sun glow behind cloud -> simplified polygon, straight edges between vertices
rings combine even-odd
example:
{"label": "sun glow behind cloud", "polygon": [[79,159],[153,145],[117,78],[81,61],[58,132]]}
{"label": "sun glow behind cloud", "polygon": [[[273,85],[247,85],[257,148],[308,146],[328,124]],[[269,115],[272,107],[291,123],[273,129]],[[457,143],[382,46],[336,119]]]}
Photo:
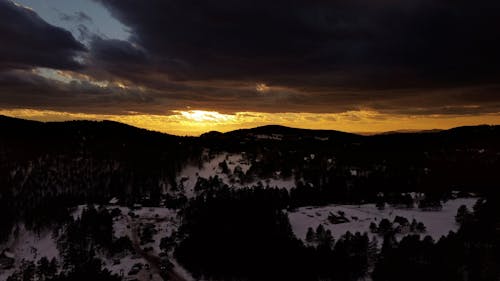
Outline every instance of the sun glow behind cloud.
{"label": "sun glow behind cloud", "polygon": [[229,122],[233,121],[235,117],[234,115],[224,114],[214,111],[192,110],[188,110],[190,111],[174,111],[174,113],[182,115],[182,116],[188,120],[195,122],[202,123],[202,122],[207,123],[220,123]]}
{"label": "sun glow behind cloud", "polygon": [[214,111],[192,110],[185,111],[177,110],[168,115],[157,115],[132,113],[128,115],[115,115],[74,113],[44,110],[20,109],[2,109],[0,115],[43,121],[90,120],[110,120],[124,123],[138,127],[178,135],[197,135],[214,130],[224,132],[244,128],[250,128],[264,125],[275,124],[299,128],[320,129],[329,129],[361,133],[373,133],[405,129],[424,130],[433,128],[442,129],[466,125],[493,124],[500,124],[500,117],[496,114],[488,114],[476,116],[448,116],[442,115],[422,116],[392,115],[384,114],[373,111],[352,111],[334,114],[298,113],[273,113],[251,112],[237,112],[233,114],[225,114]]}

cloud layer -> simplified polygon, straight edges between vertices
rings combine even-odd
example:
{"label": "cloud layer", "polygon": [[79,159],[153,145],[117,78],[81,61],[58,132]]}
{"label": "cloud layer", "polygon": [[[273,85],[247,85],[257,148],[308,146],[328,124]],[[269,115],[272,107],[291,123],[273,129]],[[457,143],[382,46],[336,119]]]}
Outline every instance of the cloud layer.
{"label": "cloud layer", "polygon": [[[6,108],[30,108],[60,110],[71,112],[126,114],[132,112],[164,114],[174,110],[190,108],[212,110],[228,113],[248,111],[257,112],[290,112],[337,113],[360,110],[371,110],[389,114],[426,115],[438,114],[469,115],[500,112],[500,18],[496,15],[500,8],[500,2],[489,0],[468,1],[430,0],[342,0],[294,0],[280,1],[248,0],[188,1],[160,0],[143,1],[129,0],[97,0],[130,29],[131,36],[128,41],[111,39],[95,34],[88,35],[88,45],[83,45],[67,31],[44,22],[35,12],[6,0],[0,0],[0,33],[3,38],[0,47],[0,106]],[[57,75],[66,76],[67,82],[32,70],[42,67],[60,71]],[[67,16],[69,20],[88,21],[92,17],[82,12]]]}
{"label": "cloud layer", "polygon": [[31,68],[37,66],[48,67],[62,69],[77,69],[83,67],[75,58],[81,53],[87,51],[81,43],[74,39],[71,33],[61,28],[55,27],[47,23],[43,20],[33,11],[15,4],[13,2],[2,0],[0,3],[0,34],[2,43],[0,45],[0,70],[15,68]]}
{"label": "cloud layer", "polygon": [[297,76],[297,84],[302,85],[300,80],[327,74],[332,79],[319,79],[314,84],[320,83],[329,86],[393,88],[422,86],[456,84],[459,78],[465,78],[472,83],[498,78],[500,56],[496,50],[500,47],[500,40],[498,28],[500,21],[496,12],[500,7],[498,1],[482,0],[472,2],[468,1],[426,0],[405,1],[387,0],[380,1],[360,0],[343,1],[301,0],[273,1],[256,0],[238,1],[227,0],[211,1],[196,0],[192,1],[154,0],[147,3],[131,0],[100,0],[115,16],[134,31],[132,41],[144,47],[157,57],[171,62],[172,75],[180,78],[219,79],[258,79],[281,82],[280,77]]}

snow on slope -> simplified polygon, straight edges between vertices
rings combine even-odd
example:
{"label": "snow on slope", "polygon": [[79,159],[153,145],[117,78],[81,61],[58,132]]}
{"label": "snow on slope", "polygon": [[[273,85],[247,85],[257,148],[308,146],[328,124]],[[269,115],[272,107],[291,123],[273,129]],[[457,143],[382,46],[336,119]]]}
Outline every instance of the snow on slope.
{"label": "snow on slope", "polygon": [[[136,210],[132,210],[128,207],[116,206],[108,206],[107,209],[110,210],[117,208],[121,211],[121,215],[114,218],[113,225],[113,231],[116,238],[127,236],[132,240],[132,226],[139,228],[144,225],[148,224],[152,224],[157,232],[153,236],[154,242],[142,245],[141,248],[152,247],[152,254],[157,256],[161,251],[159,246],[162,238],[171,235],[174,230],[177,230],[179,224],[177,217],[176,211],[171,209],[156,207],[146,207]],[[147,264],[147,261],[138,256],[129,256],[131,255],[111,260],[103,256],[101,258],[105,263],[105,267],[113,273],[120,275],[123,274],[126,276],[135,263]],[[140,276],[145,274],[149,277],[149,271],[143,268],[136,277],[139,280],[150,280]],[[134,217],[129,216],[130,211],[134,213]]]}
{"label": "snow on slope", "polygon": [[[44,231],[39,234],[33,232],[25,229],[24,225],[20,224],[17,235],[12,235],[11,239],[5,244],[0,246],[0,253],[5,249],[9,249],[9,252],[12,253],[15,260],[14,268],[19,268],[23,260],[36,262],[43,257],[46,257],[50,260],[55,257],[60,262],[60,257],[56,241],[51,231]],[[0,271],[0,281],[5,281],[14,270],[6,270],[4,271]]]}
{"label": "snow on slope", "polygon": [[[141,248],[152,247],[151,254],[158,256],[161,251],[159,246],[162,238],[171,234],[178,229],[179,223],[176,210],[160,207],[142,207],[134,210],[124,206],[110,205],[105,207],[110,212],[114,209],[119,209],[121,214],[113,219],[113,234],[115,238],[126,236],[133,240],[132,227],[139,229],[146,224],[152,224],[157,232],[153,236],[154,242],[141,245]],[[134,255],[128,254],[111,258],[102,253],[98,253],[98,257],[104,262],[104,267],[113,273],[124,277],[124,280],[134,279],[141,280],[148,280],[151,273],[150,269],[144,268],[136,274],[128,275],[133,266],[138,263],[145,265],[148,263],[145,259],[138,255]],[[73,218],[76,219],[80,217],[87,205],[78,205],[72,213]],[[153,274],[153,280],[160,279],[158,275]],[[5,281],[0,276],[0,281]],[[5,278],[12,273],[11,271]],[[133,213],[133,217],[129,215]]]}
{"label": "snow on slope", "polygon": [[161,252],[160,246],[161,239],[172,234],[172,232],[177,230],[180,225],[177,215],[176,211],[171,209],[155,207],[147,208],[149,207],[145,207],[134,211],[135,215],[138,216],[135,220],[140,224],[147,224],[149,223],[154,225],[157,232],[153,236],[154,243],[145,244],[145,247],[153,247],[153,253],[158,254]]}
{"label": "snow on slope", "polygon": [[[337,239],[348,231],[352,233],[359,232],[361,233],[366,232],[371,236],[378,236],[375,234],[371,234],[369,230],[369,226],[371,222],[379,223],[382,219],[387,218],[392,222],[396,216],[401,216],[407,218],[410,222],[413,218],[420,222],[423,222],[427,230],[423,235],[429,235],[435,239],[439,239],[441,236],[446,235],[451,231],[455,231],[459,228],[455,221],[455,216],[459,207],[465,204],[470,210],[478,199],[476,198],[461,198],[448,201],[443,204],[442,210],[436,211],[423,211],[417,208],[409,209],[394,208],[389,206],[380,211],[374,204],[358,205],[332,205],[321,207],[302,207],[288,213],[288,216],[294,232],[297,237],[305,241],[307,230],[311,226],[314,230],[320,224],[331,231],[335,239]],[[339,211],[343,211],[350,222],[338,224],[331,224],[327,219],[330,212],[335,214]]]}
{"label": "snow on slope", "polygon": [[[226,161],[229,171],[233,172],[238,165],[243,173],[247,173],[251,166],[250,160],[246,159],[244,153],[235,154],[225,153],[217,154],[211,157],[208,156],[208,152],[206,152],[204,157],[208,159],[206,160],[201,167],[193,165],[186,165],[177,178],[177,183],[181,184],[184,188],[185,194],[189,199],[196,195],[194,188],[199,177],[206,179],[217,176],[221,179],[223,183],[236,188],[257,185],[258,181],[242,185],[241,183],[232,181],[228,175],[223,173],[221,168],[219,167],[219,163]],[[295,179],[280,179],[271,178],[260,180],[263,186],[282,188],[289,190],[295,186]]]}

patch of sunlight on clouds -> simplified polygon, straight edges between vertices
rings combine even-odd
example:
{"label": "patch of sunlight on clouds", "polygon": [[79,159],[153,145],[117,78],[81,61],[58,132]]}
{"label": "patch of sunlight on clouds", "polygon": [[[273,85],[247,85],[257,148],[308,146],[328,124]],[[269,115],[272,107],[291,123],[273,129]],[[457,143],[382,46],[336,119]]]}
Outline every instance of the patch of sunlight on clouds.
{"label": "patch of sunlight on clouds", "polygon": [[257,91],[261,93],[265,93],[269,91],[270,89],[270,87],[263,83],[258,83],[256,86],[256,91]]}
{"label": "patch of sunlight on clouds", "polygon": [[226,114],[222,114],[218,112],[214,111],[192,110],[188,110],[190,111],[173,111],[174,113],[182,115],[185,119],[196,122],[207,122],[214,123],[229,122],[233,120],[234,120],[234,115]]}
{"label": "patch of sunlight on clouds", "polygon": [[53,80],[64,83],[68,84],[72,82],[87,83],[102,88],[113,86],[125,89],[129,87],[123,82],[117,81],[97,80],[87,75],[71,71],[56,70],[49,68],[38,67],[32,70],[33,73],[47,79]]}

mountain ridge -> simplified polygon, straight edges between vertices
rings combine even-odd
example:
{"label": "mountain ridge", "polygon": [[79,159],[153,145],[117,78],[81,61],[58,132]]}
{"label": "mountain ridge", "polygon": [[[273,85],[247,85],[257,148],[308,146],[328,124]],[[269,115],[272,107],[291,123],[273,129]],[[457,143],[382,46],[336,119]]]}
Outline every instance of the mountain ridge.
{"label": "mountain ridge", "polygon": [[[218,136],[241,136],[251,134],[281,134],[285,135],[296,134],[314,134],[319,137],[324,136],[339,135],[355,137],[369,137],[376,136],[399,135],[426,134],[436,134],[448,132],[456,132],[470,130],[474,131],[490,129],[491,130],[500,130],[500,125],[483,124],[479,125],[469,125],[454,127],[447,129],[433,129],[419,130],[405,129],[373,133],[359,133],[347,132],[339,130],[329,129],[314,129],[290,127],[276,124],[272,124],[254,127],[238,129],[226,132],[214,131],[210,131],[203,133],[199,136],[193,136],[193,138],[204,138]],[[110,125],[119,128],[126,128],[144,132],[148,132],[156,134],[161,134],[174,137],[185,137],[178,135],[170,134],[165,132],[157,131],[139,127],[116,121],[108,120],[78,120],[56,121],[39,121],[20,118],[3,115],[0,115],[0,126],[11,126],[24,125],[35,126],[45,124],[52,126],[62,126],[72,124],[79,124]]]}

